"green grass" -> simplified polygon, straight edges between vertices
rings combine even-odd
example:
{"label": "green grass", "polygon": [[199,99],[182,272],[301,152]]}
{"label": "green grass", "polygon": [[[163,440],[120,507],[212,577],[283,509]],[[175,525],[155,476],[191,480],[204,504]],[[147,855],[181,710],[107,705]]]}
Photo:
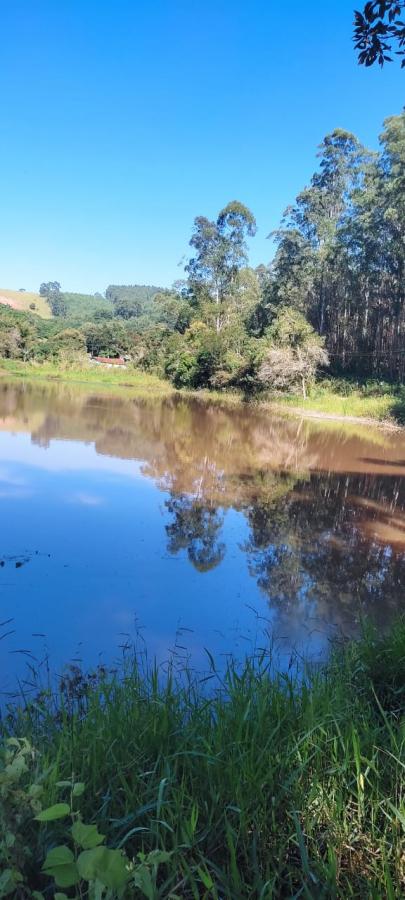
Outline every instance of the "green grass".
{"label": "green grass", "polygon": [[60,381],[64,383],[73,383],[84,386],[96,385],[110,390],[119,389],[121,395],[124,389],[140,394],[155,395],[166,395],[178,393],[186,397],[196,397],[216,405],[237,405],[241,403],[242,394],[236,391],[227,393],[213,390],[203,389],[197,391],[184,389],[180,392],[169,382],[152,373],[147,373],[136,369],[130,365],[128,369],[110,369],[88,364],[80,368],[76,367],[64,366],[50,362],[39,363],[34,361],[26,363],[19,360],[0,359],[0,377],[6,375],[17,378],[41,380],[42,379]]}
{"label": "green grass", "polygon": [[302,397],[295,395],[289,395],[285,397],[280,397],[280,401],[283,405],[302,408],[307,411],[321,412],[330,415],[375,418],[379,420],[385,419],[390,415],[393,404],[392,398],[386,397],[375,398],[373,397],[365,398],[359,395],[347,397],[331,392],[325,393],[320,396],[311,396],[304,401]]}
{"label": "green grass", "polygon": [[311,392],[310,396],[304,401],[301,395],[277,395],[276,403],[286,407],[299,408],[307,412],[314,412],[330,416],[338,416],[373,419],[380,421],[396,421],[401,423],[405,422],[405,390],[396,385],[373,383],[362,386],[352,386],[337,379],[335,384],[331,378],[326,385],[316,385]]}
{"label": "green grass", "polygon": [[[36,754],[22,777],[25,792],[33,780],[44,785],[41,801],[43,807],[66,799],[66,788],[55,783],[72,779],[86,786],[76,805],[86,822],[95,822],[111,847],[122,847],[129,859],[137,859],[140,852],[166,851],[151,894],[132,888],[127,897],[176,898],[321,898],[400,898],[404,885],[404,749],[405,621],[399,621],[389,635],[382,637],[369,630],[360,642],[337,648],[326,668],[310,672],[303,680],[292,674],[269,677],[270,655],[248,660],[239,668],[231,662],[222,676],[211,667],[211,681],[201,683],[193,672],[183,672],[180,679],[170,668],[166,675],[130,656],[119,673],[99,671],[93,679],[72,669],[61,682],[58,698],[46,691],[14,703],[2,723],[3,736],[27,737]],[[43,891],[50,880],[40,874],[41,861],[49,848],[66,840],[66,827],[61,820],[42,825],[23,813],[21,799],[18,808],[19,846],[29,848],[23,871],[27,883]]]}
{"label": "green grass", "polygon": [[[2,298],[6,298],[11,301],[12,306],[22,311],[35,314],[46,319],[52,318],[52,313],[46,298],[42,297],[37,293],[24,291],[18,291],[0,288],[0,303]],[[35,309],[30,309],[30,304],[35,304]]]}
{"label": "green grass", "polygon": [[94,365],[89,363],[81,368],[64,367],[50,362],[42,363],[24,363],[17,360],[4,360],[0,360],[0,373],[26,379],[48,379],[70,383],[87,384],[115,388],[130,388],[138,393],[157,394],[168,394],[174,391],[170,383],[161,379],[157,376],[137,370],[132,367],[125,369],[112,369]]}

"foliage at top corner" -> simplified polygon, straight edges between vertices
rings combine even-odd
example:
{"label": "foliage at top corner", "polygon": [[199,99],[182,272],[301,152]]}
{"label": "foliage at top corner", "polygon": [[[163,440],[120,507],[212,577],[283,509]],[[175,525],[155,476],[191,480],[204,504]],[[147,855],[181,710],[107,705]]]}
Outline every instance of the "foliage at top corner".
{"label": "foliage at top corner", "polygon": [[[362,11],[355,11],[355,15],[353,39],[355,48],[358,52],[358,63],[370,68],[376,61],[382,68],[386,62],[393,62],[392,51],[401,61],[401,68],[405,68],[405,23],[402,18],[405,13],[405,0],[372,0],[366,3]],[[393,50],[394,46],[399,49]]]}

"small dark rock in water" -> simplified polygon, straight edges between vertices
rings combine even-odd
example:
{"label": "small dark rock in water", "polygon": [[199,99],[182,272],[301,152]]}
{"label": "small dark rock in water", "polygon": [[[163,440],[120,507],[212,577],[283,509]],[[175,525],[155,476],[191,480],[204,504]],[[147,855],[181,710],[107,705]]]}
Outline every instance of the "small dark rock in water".
{"label": "small dark rock in water", "polygon": [[3,561],[2,559],[0,562],[0,567],[4,567],[5,563],[4,559]]}
{"label": "small dark rock in water", "polygon": [[24,563],[22,561],[18,561],[15,563],[15,567],[18,568],[22,567]]}

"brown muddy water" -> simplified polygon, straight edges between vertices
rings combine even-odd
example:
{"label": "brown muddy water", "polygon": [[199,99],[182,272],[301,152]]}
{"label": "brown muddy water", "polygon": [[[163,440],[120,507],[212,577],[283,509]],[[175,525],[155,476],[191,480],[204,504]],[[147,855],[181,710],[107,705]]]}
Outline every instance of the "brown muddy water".
{"label": "brown muddy water", "polygon": [[196,668],[206,666],[205,647],[220,660],[230,652],[238,657],[270,643],[276,648],[280,667],[287,666],[293,652],[312,658],[323,658],[334,635],[356,635],[363,617],[368,616],[382,629],[405,605],[405,434],[274,416],[266,410],[174,396],[148,400],[72,385],[0,381],[0,487],[1,531],[0,554],[0,691],[11,690],[28,665],[45,668],[47,656],[57,671],[67,661],[80,660],[87,669],[101,661],[112,663],[126,645],[134,642],[160,661],[172,658],[181,665],[187,657]]}

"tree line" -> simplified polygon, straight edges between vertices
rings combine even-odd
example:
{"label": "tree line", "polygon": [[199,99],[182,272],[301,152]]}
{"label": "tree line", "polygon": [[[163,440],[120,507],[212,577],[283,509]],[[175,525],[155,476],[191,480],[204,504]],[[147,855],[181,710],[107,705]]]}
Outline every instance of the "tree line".
{"label": "tree line", "polygon": [[337,129],[325,137],[318,150],[319,165],[310,182],[287,209],[279,228],[271,235],[276,247],[272,264],[249,267],[248,244],[257,231],[253,213],[239,201],[232,201],[213,219],[196,216],[190,241],[191,254],[185,267],[185,278],[168,290],[150,285],[110,285],[104,294],[90,296],[63,293],[59,282],[43,282],[39,292],[48,299],[54,318],[48,321],[4,308],[0,314],[0,354],[6,356],[78,362],[87,355],[126,356],[134,365],[169,378],[177,387],[238,387],[250,392],[265,388],[307,390],[317,371],[329,366],[332,374],[403,381],[405,368],[405,316],[405,113],[386,119],[378,153],[367,150],[353,134]]}
{"label": "tree line", "polygon": [[380,153],[371,153],[351,134],[338,130],[325,138],[319,150],[320,165],[309,186],[302,191],[287,211],[281,227],[276,234],[277,248],[268,296],[272,307],[288,303],[301,310],[321,335],[325,336],[334,371],[379,376],[402,381],[405,367],[404,321],[405,271],[405,113],[386,120],[380,140]]}

